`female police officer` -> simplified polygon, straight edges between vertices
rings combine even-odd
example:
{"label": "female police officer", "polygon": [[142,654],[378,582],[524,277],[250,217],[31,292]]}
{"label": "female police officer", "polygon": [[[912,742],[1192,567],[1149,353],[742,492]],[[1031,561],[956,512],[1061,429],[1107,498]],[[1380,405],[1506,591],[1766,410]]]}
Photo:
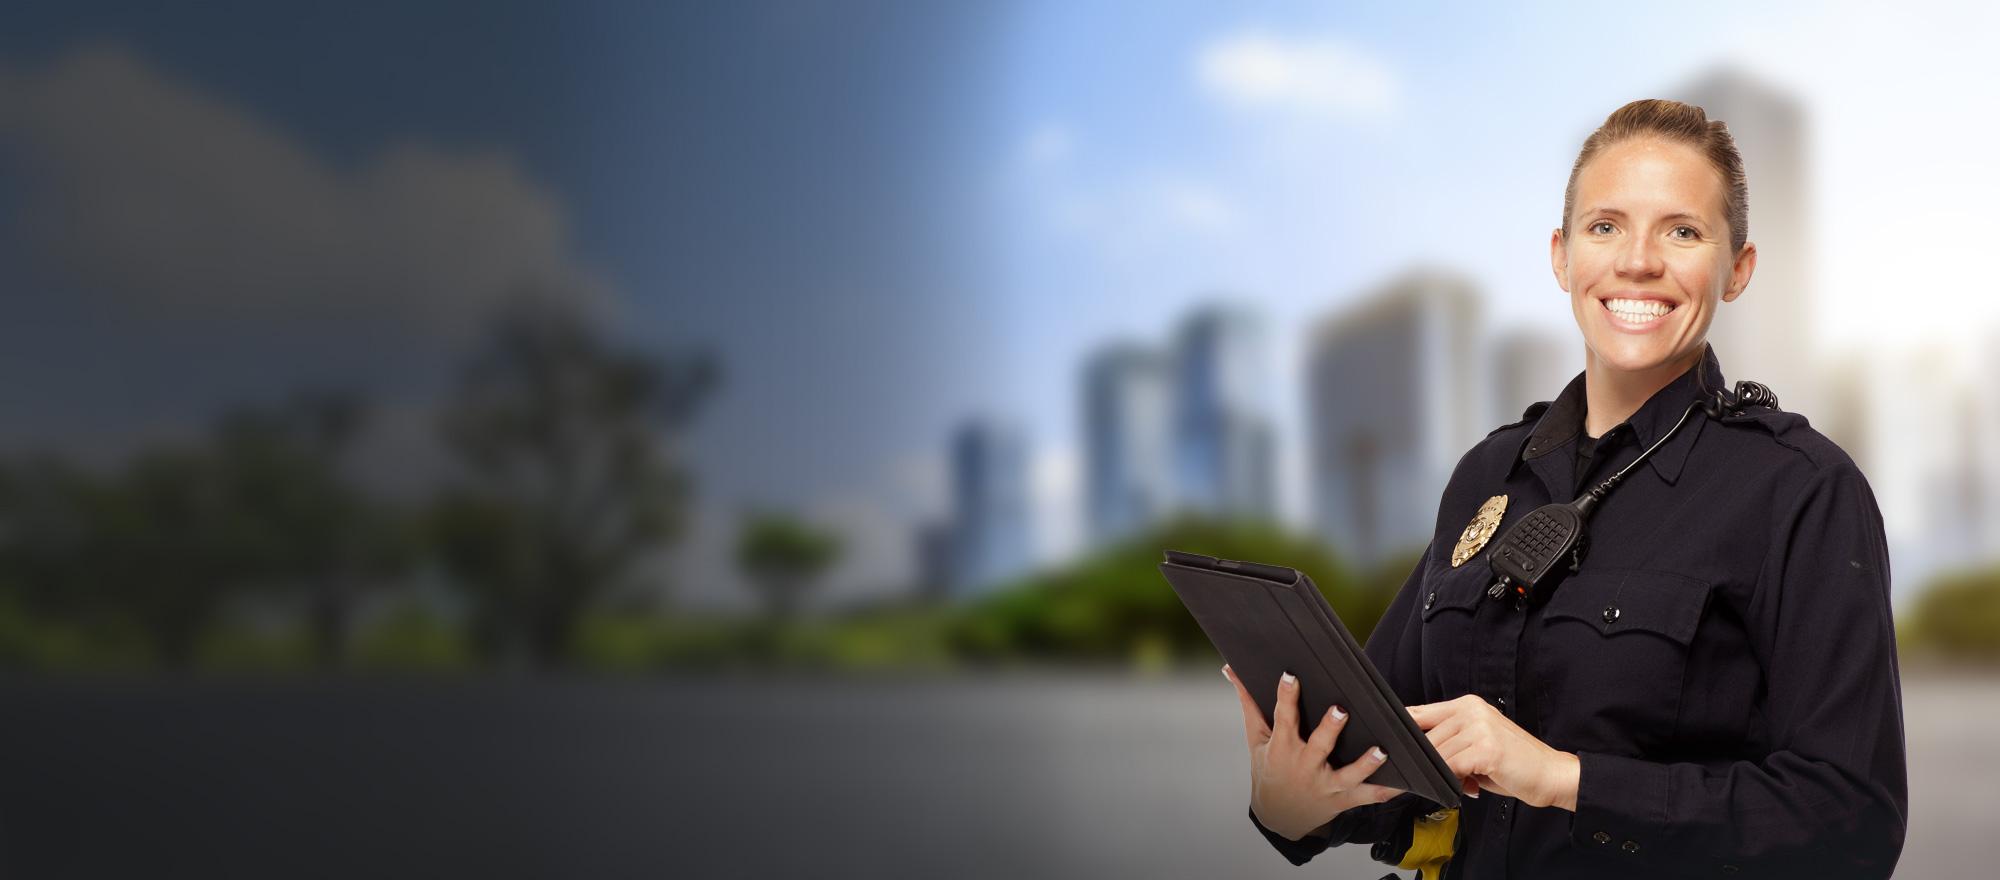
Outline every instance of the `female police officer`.
{"label": "female police officer", "polygon": [[[1330,845],[1371,842],[1375,858],[1452,877],[1889,876],[1902,846],[1907,803],[1899,685],[1888,594],[1889,566],[1880,515],[1869,485],[1849,457],[1799,415],[1727,395],[1720,360],[1704,338],[1718,306],[1742,295],[1758,259],[1747,237],[1747,195],[1741,160],[1725,127],[1688,104],[1650,99],[1620,107],[1585,143],[1571,173],[1550,260],[1586,343],[1585,369],[1554,398],[1490,433],[1458,462],[1440,504],[1433,540],[1365,648],[1473,798],[1455,815],[1408,793],[1361,782],[1381,760],[1367,756],[1340,770],[1324,762],[1345,717],[1331,712],[1305,740],[1298,735],[1296,680],[1280,680],[1274,727],[1237,682],[1253,759],[1252,820],[1288,859],[1300,864]],[[1482,547],[1539,506],[1571,501],[1617,472],[1625,475],[1594,509],[1577,567],[1530,591],[1499,589]]]}

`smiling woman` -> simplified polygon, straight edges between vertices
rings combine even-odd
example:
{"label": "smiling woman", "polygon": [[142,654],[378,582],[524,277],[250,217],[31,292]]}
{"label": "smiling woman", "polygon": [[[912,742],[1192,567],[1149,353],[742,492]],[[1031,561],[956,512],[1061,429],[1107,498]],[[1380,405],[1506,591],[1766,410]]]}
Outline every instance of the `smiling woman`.
{"label": "smiling woman", "polygon": [[[1585,341],[1585,367],[1559,394],[1492,432],[1461,458],[1441,498],[1432,543],[1371,635],[1365,650],[1473,799],[1454,810],[1368,783],[1369,767],[1328,768],[1340,715],[1255,737],[1260,718],[1246,708],[1252,755],[1251,818],[1280,853],[1300,864],[1332,844],[1370,843],[1375,858],[1443,878],[1632,876],[1889,877],[1900,855],[1907,813],[1906,771],[1884,525],[1868,482],[1843,450],[1765,393],[1729,393],[1708,332],[1721,304],[1741,297],[1756,267],[1742,164],[1727,128],[1694,105],[1651,99],[1620,107],[1586,142],[1569,176],[1562,225],[1550,235],[1551,266]],[[1582,497],[1595,512],[1587,537],[1550,554],[1514,531],[1543,507],[1567,507]],[[1541,552],[1533,590],[1507,591],[1505,556],[1517,568]],[[1298,679],[1236,685],[1276,688],[1281,706],[1299,700]]]}
{"label": "smiling woman", "polygon": [[1656,390],[1698,362],[1719,303],[1734,301],[1749,283],[1756,264],[1757,247],[1748,241],[1747,182],[1733,139],[1721,122],[1709,123],[1699,108],[1671,101],[1651,100],[1630,103],[1612,115],[1584,144],[1565,190],[1563,224],[1550,235],[1551,261],[1558,285],[1570,295],[1573,312],[1586,342],[1592,416],[1588,433],[1597,437]]}

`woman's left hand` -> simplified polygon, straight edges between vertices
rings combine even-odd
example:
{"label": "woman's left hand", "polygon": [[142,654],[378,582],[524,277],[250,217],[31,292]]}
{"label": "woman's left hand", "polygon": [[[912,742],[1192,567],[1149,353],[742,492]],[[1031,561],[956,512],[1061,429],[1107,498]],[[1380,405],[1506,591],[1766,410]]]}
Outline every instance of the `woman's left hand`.
{"label": "woman's left hand", "polygon": [[1575,812],[1580,765],[1577,755],[1556,750],[1529,734],[1480,696],[1468,694],[1449,701],[1407,707],[1411,715],[1465,787],[1466,794],[1476,796],[1480,788],[1518,799],[1534,807],[1555,806]]}

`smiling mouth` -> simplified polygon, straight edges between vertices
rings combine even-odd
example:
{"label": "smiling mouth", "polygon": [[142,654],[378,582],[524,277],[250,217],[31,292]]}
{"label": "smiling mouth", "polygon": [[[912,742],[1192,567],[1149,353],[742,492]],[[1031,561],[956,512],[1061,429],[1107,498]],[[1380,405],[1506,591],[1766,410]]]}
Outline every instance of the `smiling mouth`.
{"label": "smiling mouth", "polygon": [[1608,298],[1599,300],[1602,306],[1618,323],[1635,328],[1650,326],[1656,323],[1675,310],[1677,306],[1656,300]]}

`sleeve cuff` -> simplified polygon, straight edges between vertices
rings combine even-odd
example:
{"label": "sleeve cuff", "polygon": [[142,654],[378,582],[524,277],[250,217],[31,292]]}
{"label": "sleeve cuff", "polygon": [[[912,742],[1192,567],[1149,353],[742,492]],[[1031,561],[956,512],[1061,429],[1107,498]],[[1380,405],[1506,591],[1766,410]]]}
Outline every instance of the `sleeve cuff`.
{"label": "sleeve cuff", "polygon": [[1251,808],[1247,810],[1250,819],[1271,845],[1295,865],[1302,865],[1331,846],[1353,843],[1370,843],[1370,858],[1391,865],[1398,865],[1412,846],[1415,812],[1428,802],[1413,794],[1403,793],[1383,803],[1356,807],[1337,816],[1325,827],[1329,834],[1314,834],[1297,841],[1289,840],[1262,825]]}
{"label": "sleeve cuff", "polygon": [[1572,819],[1571,838],[1574,847],[1633,865],[1654,863],[1665,842],[1662,838],[1668,829],[1666,811],[1668,780],[1666,766],[1634,758],[1579,751],[1580,770],[1576,811]]}
{"label": "sleeve cuff", "polygon": [[1294,865],[1302,865],[1328,847],[1331,839],[1310,834],[1297,841],[1290,840],[1264,826],[1257,817],[1253,808],[1246,808],[1250,819],[1261,834],[1289,861]]}

